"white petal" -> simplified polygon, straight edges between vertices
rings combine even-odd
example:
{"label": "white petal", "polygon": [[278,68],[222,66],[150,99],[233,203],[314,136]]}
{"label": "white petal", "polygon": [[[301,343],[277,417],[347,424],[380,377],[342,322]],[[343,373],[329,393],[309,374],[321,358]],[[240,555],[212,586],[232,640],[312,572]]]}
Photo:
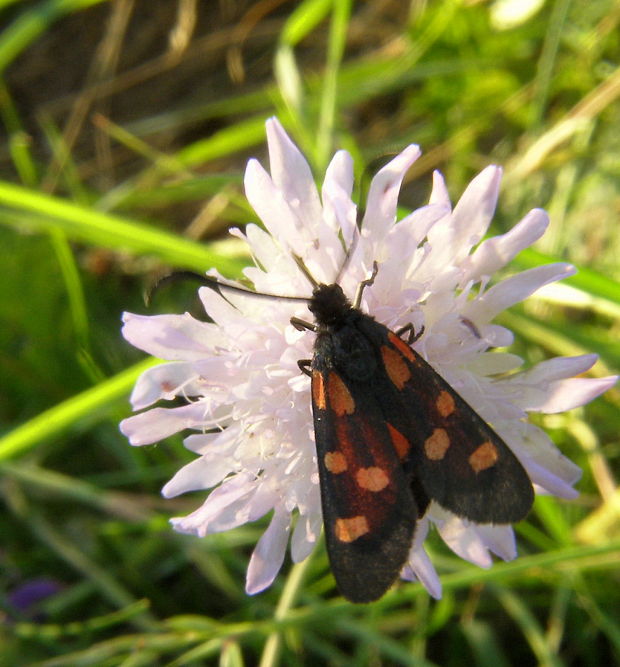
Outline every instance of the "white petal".
{"label": "white petal", "polygon": [[232,430],[231,428],[228,428],[219,433],[208,433],[192,434],[185,438],[183,442],[186,449],[200,455],[206,453],[207,449],[214,446],[215,441],[223,435]]}
{"label": "white petal", "polygon": [[479,242],[487,230],[494,212],[497,200],[502,171],[498,166],[489,166],[474,178],[468,186],[455,207],[449,220],[444,224],[434,226],[430,231],[428,236],[433,252],[433,263],[439,268],[452,265],[459,265],[468,254],[471,248]]}
{"label": "white petal", "polygon": [[[238,332],[243,332],[251,327],[251,323],[243,311],[233,305],[234,303],[244,304],[247,302],[250,307],[255,306],[256,297],[251,295],[245,296],[240,294],[229,292],[225,298],[210,288],[205,286],[199,288],[198,293],[206,312],[222,330],[226,330],[228,336],[236,336]],[[230,348],[230,340],[227,340],[227,347]]]}
{"label": "white petal", "polygon": [[489,568],[492,564],[492,560],[484,542],[476,531],[476,526],[444,510],[439,511],[434,507],[430,518],[443,517],[437,523],[438,530],[445,543],[459,556],[483,568]]}
{"label": "white petal", "polygon": [[206,524],[200,520],[203,505],[196,510],[186,517],[175,517],[170,519],[169,522],[173,529],[174,530],[182,534],[188,534],[195,535],[199,537],[203,537],[207,535]]}
{"label": "white petal", "polygon": [[308,557],[315,547],[321,530],[322,518],[319,514],[310,515],[300,516],[295,526],[291,540],[291,559],[296,563],[303,561]]}
{"label": "white petal", "polygon": [[190,379],[196,375],[191,363],[181,362],[171,362],[147,369],[138,379],[130,397],[130,401],[134,410],[140,410],[161,399],[172,400],[176,395],[197,396],[200,392],[200,385]]}
{"label": "white petal", "polygon": [[496,165],[489,165],[471,181],[455,206],[453,212],[454,218],[470,229],[469,235],[480,239],[486,233],[495,210],[502,176],[502,168]]}
{"label": "white petal", "polygon": [[609,376],[601,379],[577,378],[567,379],[553,383],[546,401],[534,408],[526,408],[549,414],[563,412],[584,405],[605,392],[617,382],[619,376]]}
{"label": "white petal", "polygon": [[581,469],[561,453],[545,432],[535,425],[528,423],[517,425],[522,432],[514,439],[510,432],[505,433],[507,441],[525,468],[532,482],[543,488],[548,492],[569,499],[575,498],[578,494],[572,487],[580,478],[582,473]]}
{"label": "white petal", "polygon": [[247,572],[246,585],[246,594],[253,595],[262,591],[271,585],[281,567],[283,562],[290,529],[290,515],[286,512],[276,510],[268,528],[261,537],[252,554]]}
{"label": "white petal", "polygon": [[423,544],[428,533],[429,521],[426,517],[417,523],[413,544],[409,555],[407,564],[400,576],[406,579],[410,579],[409,574],[413,574],[427,590],[434,599],[441,599],[442,595],[442,588],[440,580],[433,565],[424,549]]}
{"label": "white petal", "polygon": [[131,445],[138,446],[154,443],[182,430],[189,428],[200,428],[204,422],[204,406],[200,403],[194,403],[174,409],[155,408],[123,420],[120,425],[120,430],[129,440]]}
{"label": "white petal", "polygon": [[564,278],[573,274],[576,270],[571,265],[560,263],[533,268],[507,278],[491,288],[475,300],[469,301],[463,310],[463,316],[477,323],[486,323],[493,319],[498,313],[523,300],[545,284]]}
{"label": "white petal", "polygon": [[324,220],[335,233],[341,232],[346,248],[350,247],[357,229],[356,225],[357,219],[357,207],[351,199],[351,195],[353,184],[353,165],[351,156],[345,151],[338,151],[328,167],[324,181],[322,191],[324,214]]}
{"label": "white petal", "polygon": [[182,467],[162,489],[162,495],[167,498],[171,498],[187,492],[209,488],[221,482],[224,477],[233,470],[234,462],[226,457],[199,457]]}
{"label": "white petal", "polygon": [[302,223],[283,195],[282,191],[277,188],[268,174],[256,160],[251,159],[247,164],[244,181],[246,197],[254,210],[260,218],[271,235],[300,256],[305,252],[307,242],[311,241],[311,235],[304,239]]}
{"label": "white petal", "polygon": [[334,155],[327,168],[323,184],[323,188],[329,188],[332,184],[336,184],[346,195],[350,197],[352,193],[354,181],[354,177],[353,160],[350,154],[344,150],[339,150]]}
{"label": "white petal", "polygon": [[[391,300],[396,302],[403,297],[394,287],[410,277],[415,280],[420,279],[415,273],[425,251],[419,247],[431,227],[436,224],[441,224],[449,211],[445,206],[433,205],[427,205],[415,210],[391,228],[382,254],[377,255],[376,260],[382,265],[375,283],[373,293],[378,291],[384,299],[386,295],[382,292],[388,291]],[[383,282],[385,289],[380,289]]]}
{"label": "white petal", "polygon": [[513,332],[506,328],[496,324],[484,325],[481,323],[475,323],[483,332],[485,341],[488,343],[489,347],[508,347],[512,345],[514,341],[514,336]]}
{"label": "white petal", "polygon": [[462,265],[464,272],[461,282],[465,284],[469,279],[478,279],[482,276],[490,276],[503,267],[521,251],[534,243],[545,231],[549,222],[549,218],[546,212],[541,209],[535,209],[530,212],[506,234],[488,239],[482,242],[471,256],[467,257]]}
{"label": "white petal", "polygon": [[505,561],[513,560],[517,555],[516,542],[513,528],[509,525],[477,525],[476,529],[487,548]]}
{"label": "white petal", "polygon": [[407,241],[411,248],[416,248],[423,240],[427,236],[428,232],[435,224],[439,224],[449,213],[449,209],[444,205],[429,204],[428,206],[423,206],[415,210],[410,214],[398,222],[394,229],[398,231],[401,236],[403,241]]}
{"label": "white petal", "polygon": [[269,153],[270,171],[274,184],[282,193],[285,199],[298,218],[302,221],[303,226],[313,231],[320,225],[322,212],[318,193],[311,170],[306,160],[295,144],[290,139],[277,119],[273,118],[267,121],[266,125]]}
{"label": "white petal", "polygon": [[531,384],[548,384],[555,381],[573,377],[585,372],[591,368],[598,359],[597,354],[587,354],[570,357],[557,357],[540,362],[530,369],[522,373],[518,376],[519,380]]}
{"label": "white petal", "polygon": [[272,510],[274,506],[274,498],[271,494],[271,503],[265,505],[262,512],[252,516],[253,510],[258,498],[265,497],[265,486],[262,478],[256,475],[251,475],[240,473],[228,478],[210,494],[207,500],[209,510],[211,514],[208,525],[208,533],[226,531],[246,523]]}
{"label": "white petal", "polygon": [[433,185],[431,194],[429,200],[429,204],[436,204],[447,208],[451,211],[451,202],[445,181],[442,174],[437,169],[433,173]]}
{"label": "white petal", "polygon": [[442,589],[441,582],[433,565],[425,550],[421,548],[409,556],[408,564],[416,577],[434,599],[438,600],[442,598]]}
{"label": "white petal", "polygon": [[522,366],[523,362],[522,358],[514,354],[502,352],[482,352],[471,361],[467,363],[467,370],[478,375],[496,375],[513,371]]}
{"label": "white petal", "polygon": [[378,239],[382,239],[396,219],[397,200],[402,181],[406,172],[421,153],[418,145],[410,145],[380,170],[371,181],[367,201],[367,205],[362,225],[362,233],[368,237],[372,237],[375,243]]}
{"label": "white petal", "polygon": [[196,320],[187,313],[180,315],[162,315],[148,316],[138,315],[126,312],[123,316],[124,325],[122,329],[123,336],[133,345],[158,358],[169,360],[189,361],[209,356],[213,353],[213,346],[222,341],[222,332],[214,325]]}
{"label": "white petal", "polygon": [[[532,482],[543,491],[566,500],[572,500],[578,497],[579,493],[563,479],[546,467],[540,465],[534,461],[526,459],[520,459],[525,468]],[[579,474],[577,477],[581,475],[581,470],[577,469]]]}
{"label": "white petal", "polygon": [[219,432],[209,433],[192,434],[185,438],[183,442],[186,449],[200,455],[210,455],[226,457],[240,440],[242,436],[242,430],[239,424],[231,424]]}
{"label": "white petal", "polygon": [[220,526],[225,525],[232,527],[234,522],[230,519],[234,516],[237,505],[243,503],[252,492],[254,488],[254,477],[246,473],[240,473],[224,481],[218,488],[213,491],[199,509],[184,517],[171,518],[170,523],[177,532],[195,534],[202,538],[210,532],[217,532],[217,529],[213,529],[211,524],[217,520]]}
{"label": "white petal", "polygon": [[257,486],[256,490],[247,506],[244,510],[245,516],[244,522],[250,522],[259,519],[270,511],[280,502],[281,496],[274,490],[278,487],[268,483],[263,477]]}
{"label": "white petal", "polygon": [[558,357],[539,363],[531,369],[507,379],[504,383],[506,397],[527,411],[537,411],[545,413],[555,413],[565,411],[586,404],[610,388],[617,380],[617,375],[597,379],[572,377],[588,370],[597,361],[597,355],[589,354],[572,357]]}
{"label": "white petal", "polygon": [[[279,262],[284,254],[282,249],[278,246],[272,236],[255,224],[251,223],[246,226],[245,230],[247,241],[258,264],[265,267],[269,267],[270,271],[275,267],[277,272]],[[248,269],[263,272],[254,267],[245,267],[244,275]]]}

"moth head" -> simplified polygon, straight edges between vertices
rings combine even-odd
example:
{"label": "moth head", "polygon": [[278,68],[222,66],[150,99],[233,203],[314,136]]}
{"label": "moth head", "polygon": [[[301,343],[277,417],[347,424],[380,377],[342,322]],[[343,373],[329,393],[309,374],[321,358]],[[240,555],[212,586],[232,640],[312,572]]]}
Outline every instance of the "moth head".
{"label": "moth head", "polygon": [[347,315],[351,308],[351,303],[345,295],[341,287],[337,284],[320,284],[314,288],[308,307],[319,324],[330,325],[336,324],[340,321]]}

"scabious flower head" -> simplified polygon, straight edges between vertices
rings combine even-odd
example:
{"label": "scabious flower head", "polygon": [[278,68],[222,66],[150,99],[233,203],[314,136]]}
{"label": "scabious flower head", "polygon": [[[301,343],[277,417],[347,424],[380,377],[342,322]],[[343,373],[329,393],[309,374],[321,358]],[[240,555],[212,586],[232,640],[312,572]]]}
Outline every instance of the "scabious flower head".
{"label": "scabious flower head", "polygon": [[[561,454],[542,430],[526,420],[528,412],[554,413],[585,404],[613,384],[615,378],[596,379],[574,378],[594,365],[596,355],[551,359],[523,372],[517,372],[523,361],[512,353],[492,351],[512,343],[512,332],[491,322],[497,314],[551,282],[572,274],[572,266],[560,263],[527,270],[491,284],[493,274],[541,236],[549,222],[545,211],[533,209],[505,235],[484,240],[496,203],[502,170],[491,165],[473,179],[453,209],[441,174],[435,173],[430,203],[396,222],[397,197],[405,172],[420,154],[417,146],[411,144],[376,174],[371,183],[360,230],[356,226],[357,210],[352,198],[353,162],[347,151],[337,151],[327,169],[320,194],[305,159],[275,118],[267,122],[270,174],[255,160],[248,161],[244,190],[266,229],[250,224],[239,236],[246,239],[256,265],[243,272],[258,292],[309,297],[311,288],[292,256],[297,254],[318,282],[332,283],[346,264],[339,282],[350,298],[378,261],[379,270],[374,283],[363,292],[362,309],[393,330],[410,323],[424,334],[414,345],[444,379],[497,431],[522,463],[537,491],[569,499],[577,495],[573,487],[581,470]],[[250,295],[200,288],[200,298],[212,322],[200,322],[188,314],[147,316],[125,313],[123,335],[133,345],[169,362],[147,370],[138,380],[131,399],[135,411],[178,396],[188,399],[184,407],[153,407],[123,421],[121,428],[133,446],[151,444],[179,431],[191,430],[184,443],[197,456],[163,487],[165,497],[214,487],[201,506],[189,516],[171,519],[175,530],[200,536],[235,528],[273,512],[270,522],[255,548],[248,567],[246,589],[251,595],[269,587],[281,567],[289,540],[293,562],[308,557],[320,534],[322,522],[308,376],[299,372],[298,360],[311,358],[314,334],[297,330],[289,323],[292,316],[309,319],[304,302],[259,299]],[[516,556],[513,530],[508,525],[478,525],[453,515],[433,502],[417,527],[409,559],[401,577],[419,580],[436,599],[442,594],[439,579],[423,547],[430,526],[434,526],[454,553],[482,567],[491,566],[491,553],[507,560]]]}

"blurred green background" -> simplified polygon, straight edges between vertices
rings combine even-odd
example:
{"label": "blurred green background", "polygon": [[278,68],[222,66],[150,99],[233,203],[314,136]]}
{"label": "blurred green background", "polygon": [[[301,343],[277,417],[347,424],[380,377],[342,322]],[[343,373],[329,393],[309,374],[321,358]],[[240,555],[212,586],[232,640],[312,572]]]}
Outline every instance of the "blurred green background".
{"label": "blurred green background", "polygon": [[[569,292],[556,291],[512,309],[500,321],[518,334],[514,350],[532,364],[549,356],[599,352],[593,375],[605,375],[620,367],[620,233],[618,229],[620,162],[620,3],[611,1],[338,1],[56,0],[0,3],[0,250],[2,278],[0,282],[0,597],[0,665],[481,665],[604,665],[620,661],[620,494],[616,485],[620,424],[617,388],[585,408],[538,419],[564,453],[584,468],[579,499],[570,503],[539,497],[528,520],[517,527],[520,559],[482,571],[455,557],[435,538],[427,544],[444,584],[444,599],[435,603],[418,584],[403,584],[374,605],[352,606],[337,596],[322,545],[302,567],[288,562],[271,589],[250,599],[243,591],[248,556],[267,522],[203,539],[173,534],[166,519],[195,509],[204,494],[163,501],[159,489],[189,457],[178,436],[156,446],[132,449],[118,431],[118,421],[130,414],[127,396],[145,360],[120,337],[120,312],[182,312],[195,306],[195,286],[176,285],[162,291],[148,310],[141,295],[157,276],[174,269],[217,269],[233,278],[250,260],[226,229],[255,219],[242,194],[241,179],[248,156],[267,157],[263,121],[276,113],[320,175],[335,148],[345,147],[354,155],[358,171],[413,141],[425,151],[408,175],[400,202],[404,209],[422,204],[429,194],[432,169],[442,170],[455,201],[471,177],[490,162],[505,165],[505,178],[492,233],[503,233],[535,205],[549,210],[552,226],[535,248],[518,256],[511,271],[561,259],[579,266]],[[32,589],[49,593],[30,606],[15,602]]]}

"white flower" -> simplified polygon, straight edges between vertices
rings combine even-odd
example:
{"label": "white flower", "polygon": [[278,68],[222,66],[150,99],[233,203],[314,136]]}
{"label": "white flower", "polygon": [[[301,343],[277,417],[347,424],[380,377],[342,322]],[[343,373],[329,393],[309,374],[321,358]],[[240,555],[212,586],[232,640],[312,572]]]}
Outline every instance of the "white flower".
{"label": "white flower", "polygon": [[[485,169],[470,184],[453,209],[442,176],[436,172],[430,203],[396,223],[397,198],[404,174],[420,153],[412,144],[388,164],[372,180],[360,233],[356,226],[357,209],[352,200],[353,170],[350,154],[340,150],[330,163],[319,195],[307,162],[275,118],[267,122],[271,175],[255,160],[250,160],[245,175],[246,195],[267,230],[249,224],[245,235],[257,266],[244,271],[258,292],[309,297],[311,287],[292,257],[298,255],[318,282],[332,283],[346,264],[339,282],[350,298],[377,260],[379,268],[374,284],[365,290],[362,309],[393,330],[410,323],[425,333],[414,346],[509,445],[524,466],[537,491],[573,499],[580,469],[560,454],[546,434],[526,420],[528,411],[557,412],[584,404],[610,387],[617,379],[572,378],[594,365],[596,355],[548,360],[523,373],[514,373],[523,361],[512,354],[488,350],[512,343],[512,332],[491,323],[496,314],[532,294],[542,286],[572,274],[572,267],[563,263],[533,268],[488,286],[493,274],[541,236],[549,222],[545,212],[534,208],[509,233],[482,241],[495,209],[502,170],[494,165]],[[309,319],[305,303],[255,297],[226,291],[225,298],[205,286],[199,294],[212,323],[198,321],[188,314],[147,316],[125,313],[123,333],[129,343],[170,362],[147,370],[137,382],[131,401],[136,411],[176,396],[188,398],[185,407],[155,407],[123,421],[121,427],[133,446],[149,444],[182,430],[192,430],[184,445],[198,455],[166,484],[162,493],[169,498],[185,492],[216,487],[195,512],[171,522],[177,531],[203,536],[254,521],[273,510],[271,522],[255,548],[248,568],[246,589],[251,595],[269,587],[280,569],[290,537],[292,559],[297,562],[307,557],[314,547],[322,525],[308,377],[299,371],[298,360],[311,358],[314,334],[296,330],[290,323],[291,315]],[[490,567],[492,553],[506,560],[517,555],[511,526],[477,525],[457,517],[433,503],[419,524],[403,578],[419,580],[436,599],[442,594],[439,579],[422,545],[432,524],[451,549],[460,556],[482,567]]]}

